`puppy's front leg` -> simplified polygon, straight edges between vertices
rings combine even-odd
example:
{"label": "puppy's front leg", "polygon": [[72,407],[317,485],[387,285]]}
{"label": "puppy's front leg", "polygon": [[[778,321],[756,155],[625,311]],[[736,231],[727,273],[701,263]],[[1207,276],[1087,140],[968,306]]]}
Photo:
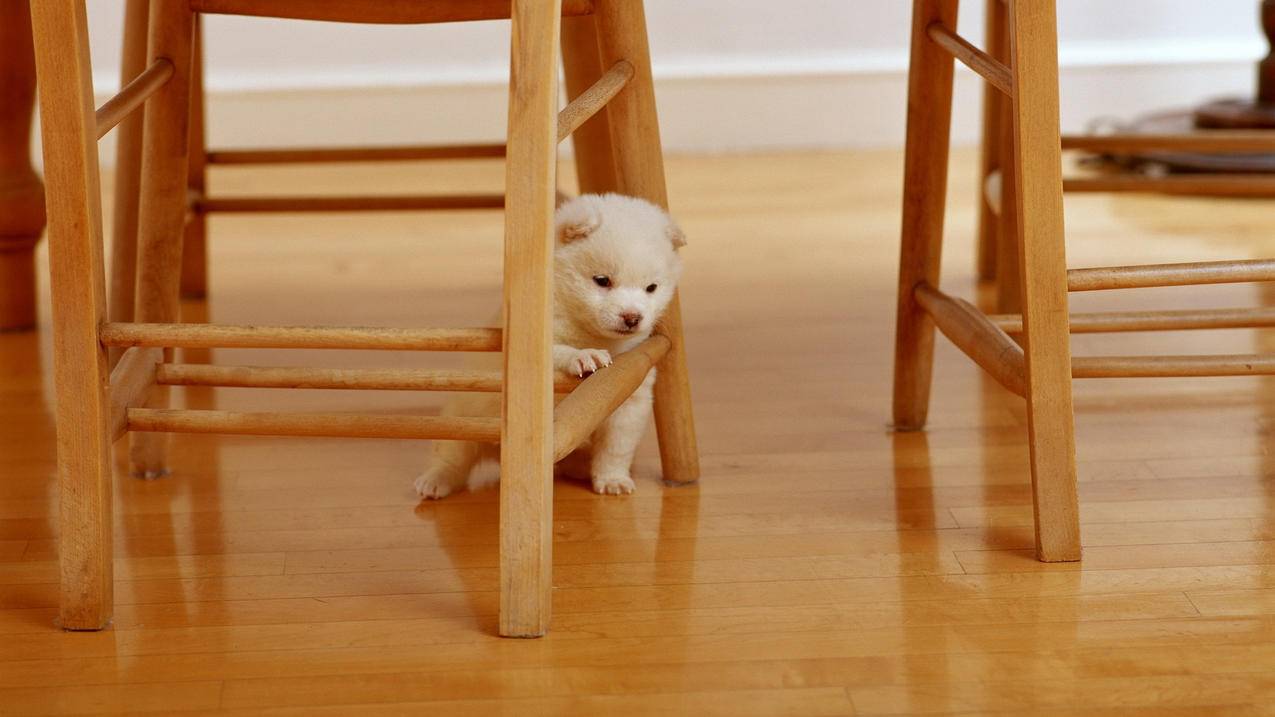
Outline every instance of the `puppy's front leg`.
{"label": "puppy's front leg", "polygon": [[594,491],[601,494],[627,494],[634,491],[635,485],[630,474],[634,457],[652,411],[652,389],[656,372],[652,370],[640,386],[595,432],[592,438],[591,478]]}
{"label": "puppy's front leg", "polygon": [[568,374],[582,378],[610,365],[612,361],[610,353],[602,349],[581,349],[562,344],[554,344],[552,356],[555,369]]}
{"label": "puppy's front leg", "polygon": [[463,487],[484,452],[482,444],[466,441],[435,441],[433,447],[433,459],[430,465],[415,481],[416,490],[421,497],[428,499],[440,499]]}

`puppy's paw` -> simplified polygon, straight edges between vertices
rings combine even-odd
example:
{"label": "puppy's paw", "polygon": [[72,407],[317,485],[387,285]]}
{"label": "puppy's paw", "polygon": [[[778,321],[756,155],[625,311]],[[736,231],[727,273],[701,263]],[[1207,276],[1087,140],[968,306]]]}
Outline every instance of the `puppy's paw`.
{"label": "puppy's paw", "polygon": [[612,364],[612,358],[608,351],[600,349],[578,349],[568,363],[567,371],[571,374],[582,378]]}
{"label": "puppy's paw", "polygon": [[593,490],[598,494],[609,495],[622,495],[634,493],[636,485],[630,476],[625,474],[610,474],[597,476],[592,479]]}
{"label": "puppy's paw", "polygon": [[494,464],[481,464],[472,471],[468,479],[466,487],[469,492],[478,492],[498,485],[500,477],[498,466]]}
{"label": "puppy's paw", "polygon": [[423,499],[441,499],[453,492],[453,485],[440,472],[430,469],[418,476],[415,482],[416,491]]}

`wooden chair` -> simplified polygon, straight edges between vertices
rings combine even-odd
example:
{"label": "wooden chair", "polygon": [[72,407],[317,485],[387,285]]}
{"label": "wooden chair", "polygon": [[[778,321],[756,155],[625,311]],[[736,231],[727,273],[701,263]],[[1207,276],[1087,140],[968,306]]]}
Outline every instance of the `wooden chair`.
{"label": "wooden chair", "polygon": [[[1012,167],[1001,160],[1012,153],[1012,102],[992,82],[986,82],[983,91],[984,102],[981,128],[977,239],[978,279],[993,283],[995,310],[1000,313],[1019,313],[1022,307],[1019,288],[1017,243],[1013,239],[1017,220]],[[1222,196],[1275,197],[1275,178],[1268,174],[1194,172],[1162,176],[1128,173],[1116,175],[1077,177],[1064,180],[1064,193],[1155,193],[1200,196]],[[1275,152],[1275,133],[1264,131],[1231,131],[1211,130],[1182,135],[1128,134],[1104,135],[1063,135],[1060,142],[1064,151],[1071,150],[1094,153],[1143,153],[1160,151],[1202,153]],[[986,0],[987,56],[1007,64],[1009,48],[1007,0]]]}
{"label": "wooden chair", "polygon": [[[697,479],[698,465],[676,299],[660,329],[650,340],[573,389],[554,410],[555,385],[550,362],[553,224],[556,145],[606,105],[605,157],[590,159],[600,186],[667,205],[642,4],[634,0],[496,0],[302,2],[298,0],[152,0],[147,67],[115,97],[94,111],[84,0],[32,0],[47,187],[53,303],[60,506],[61,626],[73,630],[99,630],[109,623],[112,610],[111,444],[134,431],[133,469],[156,474],[165,468],[164,432],[485,440],[501,442],[500,549],[501,635],[536,636],[545,633],[550,615],[553,462],[571,452],[659,364],[655,416],[666,480],[683,483]],[[176,323],[191,127],[192,49],[196,14],[217,12],[355,22],[423,23],[512,17],[512,72],[509,113],[503,329],[415,329],[229,326]],[[387,388],[387,382],[401,389],[503,391],[502,418],[258,413],[167,409],[167,386],[175,384]],[[145,119],[140,190],[136,322],[107,321],[96,139],[143,105]],[[504,374],[444,371],[264,370],[173,364],[173,347],[305,348],[504,352]],[[596,23],[597,45],[567,49],[593,53],[587,62],[609,69],[559,113],[556,69],[561,13]],[[108,370],[108,347],[125,348],[116,368]]]}
{"label": "wooden chair", "polygon": [[[239,149],[210,149],[207,145],[202,27],[197,14],[192,51],[191,101],[187,185],[187,210],[182,253],[181,296],[189,298],[205,298],[208,291],[208,215],[214,213],[240,213],[433,210],[448,209],[503,209],[503,194],[457,194],[442,196],[258,197],[210,197],[207,193],[209,166],[238,167],[278,164],[406,161],[504,158],[504,143],[452,145]],[[142,117],[126,117],[118,127],[111,258],[108,282],[108,313],[112,321],[132,321],[136,291],[136,255],[142,146]],[[603,71],[597,59],[595,23],[590,15],[565,15],[560,26],[567,95],[573,99],[593,85]],[[610,140],[604,117],[581,125],[573,136],[578,181],[583,192],[606,191],[611,181]],[[136,79],[148,66],[147,43],[150,0],[126,0],[122,46],[121,86]],[[231,9],[246,12],[254,10],[251,3]],[[393,14],[374,20],[380,22],[395,21]],[[440,16],[437,21],[447,21],[445,8]],[[118,360],[118,351],[111,351],[112,361]],[[565,1],[569,11],[574,0]]]}
{"label": "wooden chair", "polygon": [[[989,33],[989,48],[1005,60],[977,48],[956,33],[957,0],[914,0],[894,387],[894,420],[897,430],[920,430],[926,422],[930,390],[935,326],[1007,389],[1026,398],[1038,558],[1048,562],[1080,559],[1071,378],[1250,375],[1275,373],[1274,356],[1113,356],[1071,359],[1069,333],[1224,328],[1270,325],[1271,312],[1254,309],[1067,314],[1067,292],[1275,280],[1275,261],[1263,260],[1093,268],[1067,270],[1064,257],[1062,148],[1079,148],[1118,151],[1173,148],[1212,151],[1275,150],[1270,134],[1220,131],[1201,135],[1061,138],[1060,134],[1055,0],[993,2],[992,24],[1003,23],[1005,34]],[[993,112],[1009,137],[995,158],[1003,175],[1002,232],[1000,255],[1012,252],[1017,275],[999,277],[1017,288],[1022,313],[987,316],[967,302],[939,290],[954,60],[959,58],[1006,98]],[[1119,190],[1125,186],[1101,180],[1069,180],[1067,188]]]}

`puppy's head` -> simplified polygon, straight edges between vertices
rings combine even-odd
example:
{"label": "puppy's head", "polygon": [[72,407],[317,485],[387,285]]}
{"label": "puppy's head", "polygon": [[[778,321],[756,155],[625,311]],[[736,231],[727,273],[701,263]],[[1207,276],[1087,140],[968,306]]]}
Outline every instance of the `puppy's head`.
{"label": "puppy's head", "polygon": [[570,322],[578,330],[605,339],[618,339],[648,335],[671,299],[681,272],[681,262],[676,250],[686,243],[682,232],[664,210],[644,200],[613,194],[601,195],[582,195],[563,204],[556,212],[555,295],[557,320]]}

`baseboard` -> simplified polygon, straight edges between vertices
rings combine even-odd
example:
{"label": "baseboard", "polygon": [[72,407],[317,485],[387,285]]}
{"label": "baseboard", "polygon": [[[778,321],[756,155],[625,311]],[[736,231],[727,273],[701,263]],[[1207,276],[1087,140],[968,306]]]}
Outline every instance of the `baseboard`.
{"label": "baseboard", "polygon": [[[906,85],[906,59],[895,55],[857,56],[781,64],[766,62],[657,67],[658,97],[664,143],[669,152],[727,152],[890,147],[902,144]],[[256,80],[211,83],[208,113],[211,146],[346,144],[498,140],[505,131],[505,79],[490,73],[422,81],[419,74],[387,75],[375,86],[358,86],[348,77],[277,78],[293,86],[273,89]],[[1128,117],[1156,108],[1187,106],[1207,97],[1250,92],[1253,70],[1250,47],[1194,48],[1146,46],[1139,48],[1083,48],[1064,54],[1061,74],[1064,129],[1080,130],[1096,116]],[[971,72],[958,72],[953,132],[954,144],[976,142],[981,83]],[[109,137],[103,145],[103,164],[111,163],[114,149]]]}

